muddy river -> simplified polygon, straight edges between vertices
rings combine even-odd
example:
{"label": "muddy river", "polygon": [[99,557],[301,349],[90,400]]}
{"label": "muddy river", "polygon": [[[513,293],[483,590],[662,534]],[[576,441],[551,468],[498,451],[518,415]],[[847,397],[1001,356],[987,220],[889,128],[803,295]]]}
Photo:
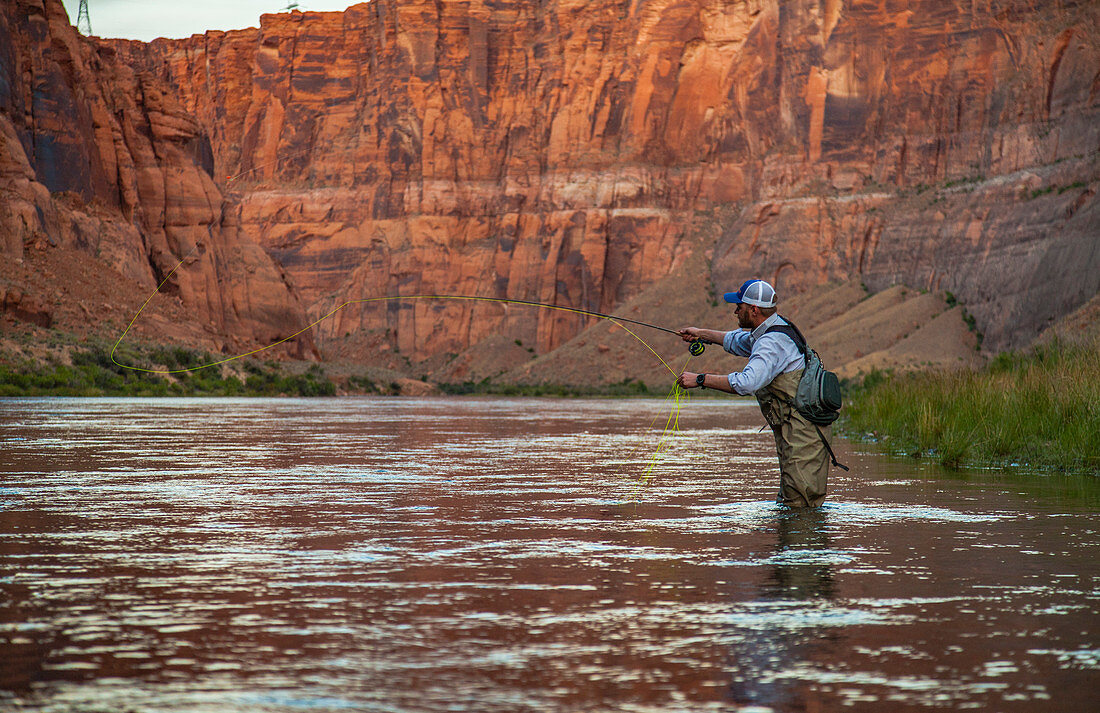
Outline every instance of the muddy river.
{"label": "muddy river", "polygon": [[671,404],[657,400],[448,399],[17,399],[0,401],[0,710],[107,712],[473,711],[749,711],[1095,710],[1100,677],[1100,484],[1096,479],[1017,470],[948,472],[840,441],[837,454],[852,470],[831,473],[828,503],[817,511],[791,512],[772,503],[779,482],[773,447],[754,402],[697,398],[682,405],[677,435],[661,441]]}

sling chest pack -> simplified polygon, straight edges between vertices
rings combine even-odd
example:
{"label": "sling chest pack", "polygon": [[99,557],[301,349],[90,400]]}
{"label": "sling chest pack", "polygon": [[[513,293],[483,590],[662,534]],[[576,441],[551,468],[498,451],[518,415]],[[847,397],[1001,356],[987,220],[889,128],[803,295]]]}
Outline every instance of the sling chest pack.
{"label": "sling chest pack", "polygon": [[813,424],[829,454],[833,465],[847,471],[847,467],[839,463],[819,426],[832,424],[839,416],[839,412],[842,406],[842,398],[839,380],[836,374],[824,368],[817,353],[809,347],[804,337],[795,325],[789,322],[784,325],[772,325],[764,333],[781,333],[790,337],[805,358],[805,367],[794,396],[790,403],[806,420]]}

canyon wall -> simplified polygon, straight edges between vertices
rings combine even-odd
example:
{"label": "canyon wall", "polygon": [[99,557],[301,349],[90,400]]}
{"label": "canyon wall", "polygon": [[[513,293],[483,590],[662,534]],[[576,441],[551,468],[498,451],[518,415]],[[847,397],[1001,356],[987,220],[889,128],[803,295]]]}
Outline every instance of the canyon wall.
{"label": "canyon wall", "polygon": [[[238,228],[238,210],[231,210],[211,175],[214,163],[210,141],[202,125],[179,104],[172,86],[119,60],[112,47],[78,37],[58,0],[13,0],[0,9],[0,252],[7,265],[22,264],[26,246],[67,248],[115,268],[122,292],[134,282],[150,294],[163,281],[161,291],[181,301],[205,334],[198,346],[231,352],[274,342],[295,332],[305,322],[305,310],[288,286],[278,265]],[[316,350],[308,333],[282,350],[299,357],[314,357]],[[164,324],[158,337],[195,333],[192,325]],[[34,298],[50,304],[71,286],[56,284]],[[107,304],[82,305],[86,314],[107,309]]]}
{"label": "canyon wall", "polygon": [[[1100,135],[1100,58],[1097,3],[886,1],[587,0],[580,2],[375,0],[343,12],[265,15],[256,29],[149,43],[114,43],[127,63],[163,78],[211,135],[219,182],[238,198],[240,226],[283,265],[315,316],[350,300],[397,294],[454,293],[537,300],[608,312],[668,273],[716,233],[713,278],[718,287],[739,284],[748,274],[769,277],[788,294],[828,281],[861,279],[875,290],[897,283],[950,291],[971,310],[992,349],[1023,345],[1046,324],[1100,289],[1100,217],[1095,196]],[[328,348],[379,330],[405,352],[455,352],[501,330],[550,351],[583,326],[578,316],[474,305],[354,305],[318,327]],[[709,231],[689,230],[713,214]]]}
{"label": "canyon wall", "polygon": [[[564,304],[608,312],[670,270],[687,253],[683,228],[706,170],[677,137],[673,150],[658,149],[675,67],[698,8],[686,3],[672,29],[654,12],[639,24],[624,3],[593,4],[374,2],[340,12],[264,16],[261,29],[142,44],[119,44],[120,53],[179,87],[183,101],[212,131],[220,175],[240,198],[241,224],[283,264],[316,315],[348,300],[417,293],[472,294]],[[335,350],[342,338],[360,339],[381,329],[404,353],[454,352],[502,330],[547,352],[584,326],[577,315],[476,304],[393,303],[348,309],[318,327],[325,348]]]}
{"label": "canyon wall", "polygon": [[[55,105],[31,112],[27,60],[6,58],[5,146],[30,158],[14,172],[47,191],[72,191],[118,209],[124,233],[98,249],[147,283],[202,239],[209,253],[224,245],[249,253],[255,273],[232,263],[227,246],[178,285],[184,299],[226,331],[234,314],[265,315],[269,325],[287,325],[298,298],[313,319],[342,304],[384,296],[443,292],[551,302],[611,312],[700,254],[709,256],[686,289],[722,291],[755,274],[777,282],[784,295],[829,282],[863,281],[872,291],[898,284],[950,291],[974,317],[991,350],[1024,345],[1047,323],[1094,296],[1100,287],[1100,5],[1036,0],[374,0],[340,12],[263,15],[258,28],[158,41],[78,40],[60,30],[60,3],[51,0],[14,35],[51,36],[55,78],[46,91]],[[328,357],[374,359],[385,348],[407,356],[451,355],[503,332],[543,353],[557,348],[588,324],[581,316],[482,303],[357,302],[316,327],[315,338]],[[244,310],[237,303],[253,294],[278,294],[288,307]],[[44,135],[65,146],[66,160],[51,159]],[[66,161],[83,167],[61,179],[56,168]],[[42,206],[41,188],[22,205]]]}
{"label": "canyon wall", "polygon": [[776,94],[776,124],[788,128],[796,148],[766,155],[753,199],[720,240],[714,265],[716,280],[734,284],[746,271],[765,275],[784,287],[798,289],[825,279],[860,279],[874,291],[896,284],[951,292],[967,307],[992,351],[1028,345],[1042,330],[1100,290],[1100,205],[1096,197],[1100,168],[1100,5],[1090,3],[990,2],[825,2],[814,12],[780,12],[766,42],[783,48],[777,58],[788,91]]}

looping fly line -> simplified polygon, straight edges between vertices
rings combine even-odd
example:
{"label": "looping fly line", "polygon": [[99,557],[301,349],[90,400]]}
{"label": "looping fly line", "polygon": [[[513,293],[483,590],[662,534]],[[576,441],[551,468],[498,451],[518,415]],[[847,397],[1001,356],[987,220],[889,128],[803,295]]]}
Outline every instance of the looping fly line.
{"label": "looping fly line", "polygon": [[[640,336],[624,323],[651,328],[679,336],[677,332],[666,328],[640,321],[571,307],[521,300],[464,295],[445,295],[431,294],[377,297],[346,301],[316,320],[290,335],[271,344],[239,354],[198,366],[173,369],[153,369],[124,364],[116,360],[116,351],[146,307],[184,262],[199,248],[197,244],[162,280],[141,306],[111,349],[110,358],[115,365],[128,370],[157,374],[176,374],[201,370],[248,357],[292,340],[350,305],[393,301],[432,300],[446,300],[469,301],[523,305],[595,317],[609,321],[623,329],[655,356],[674,378],[679,376],[680,371],[675,370]],[[675,382],[667,398],[672,399],[673,404],[658,443],[650,458],[642,480],[647,483],[651,478],[661,455],[670,448],[673,436],[679,432],[679,417],[681,405],[681,396],[686,395]],[[702,342],[692,342],[684,369],[691,359],[702,352]]]}
{"label": "looping fly line", "polygon": [[[465,295],[422,294],[375,297],[346,301],[292,334],[268,345],[201,365],[174,369],[154,369],[125,364],[118,361],[115,356],[116,351],[146,307],[184,262],[199,248],[197,244],[163,279],[138,310],[112,348],[110,356],[113,363],[122,368],[146,373],[163,374],[175,374],[195,371],[220,365],[251,356],[292,340],[333,316],[350,305],[395,301],[440,301],[444,300],[515,304],[566,312],[604,319],[623,329],[655,356],[674,378],[679,376],[679,372],[675,370],[641,337],[624,323],[646,327],[678,335],[674,330],[640,321],[572,307],[515,299]],[[692,348],[691,355],[698,355]]]}

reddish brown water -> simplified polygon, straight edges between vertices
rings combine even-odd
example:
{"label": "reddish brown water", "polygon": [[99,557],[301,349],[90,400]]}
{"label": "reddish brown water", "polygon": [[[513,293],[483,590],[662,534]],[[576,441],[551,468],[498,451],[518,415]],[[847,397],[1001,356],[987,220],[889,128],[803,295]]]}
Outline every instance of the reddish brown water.
{"label": "reddish brown water", "polygon": [[1100,487],[1094,479],[988,472],[953,474],[839,447],[852,472],[834,474],[827,506],[798,514],[771,504],[778,478],[772,448],[754,404],[695,400],[681,414],[681,434],[643,482],[669,407],[661,401],[454,399],[346,399],[338,400],[0,400],[0,709],[54,711],[745,711],[1094,710],[1100,658],[1095,609],[1100,601]]}

